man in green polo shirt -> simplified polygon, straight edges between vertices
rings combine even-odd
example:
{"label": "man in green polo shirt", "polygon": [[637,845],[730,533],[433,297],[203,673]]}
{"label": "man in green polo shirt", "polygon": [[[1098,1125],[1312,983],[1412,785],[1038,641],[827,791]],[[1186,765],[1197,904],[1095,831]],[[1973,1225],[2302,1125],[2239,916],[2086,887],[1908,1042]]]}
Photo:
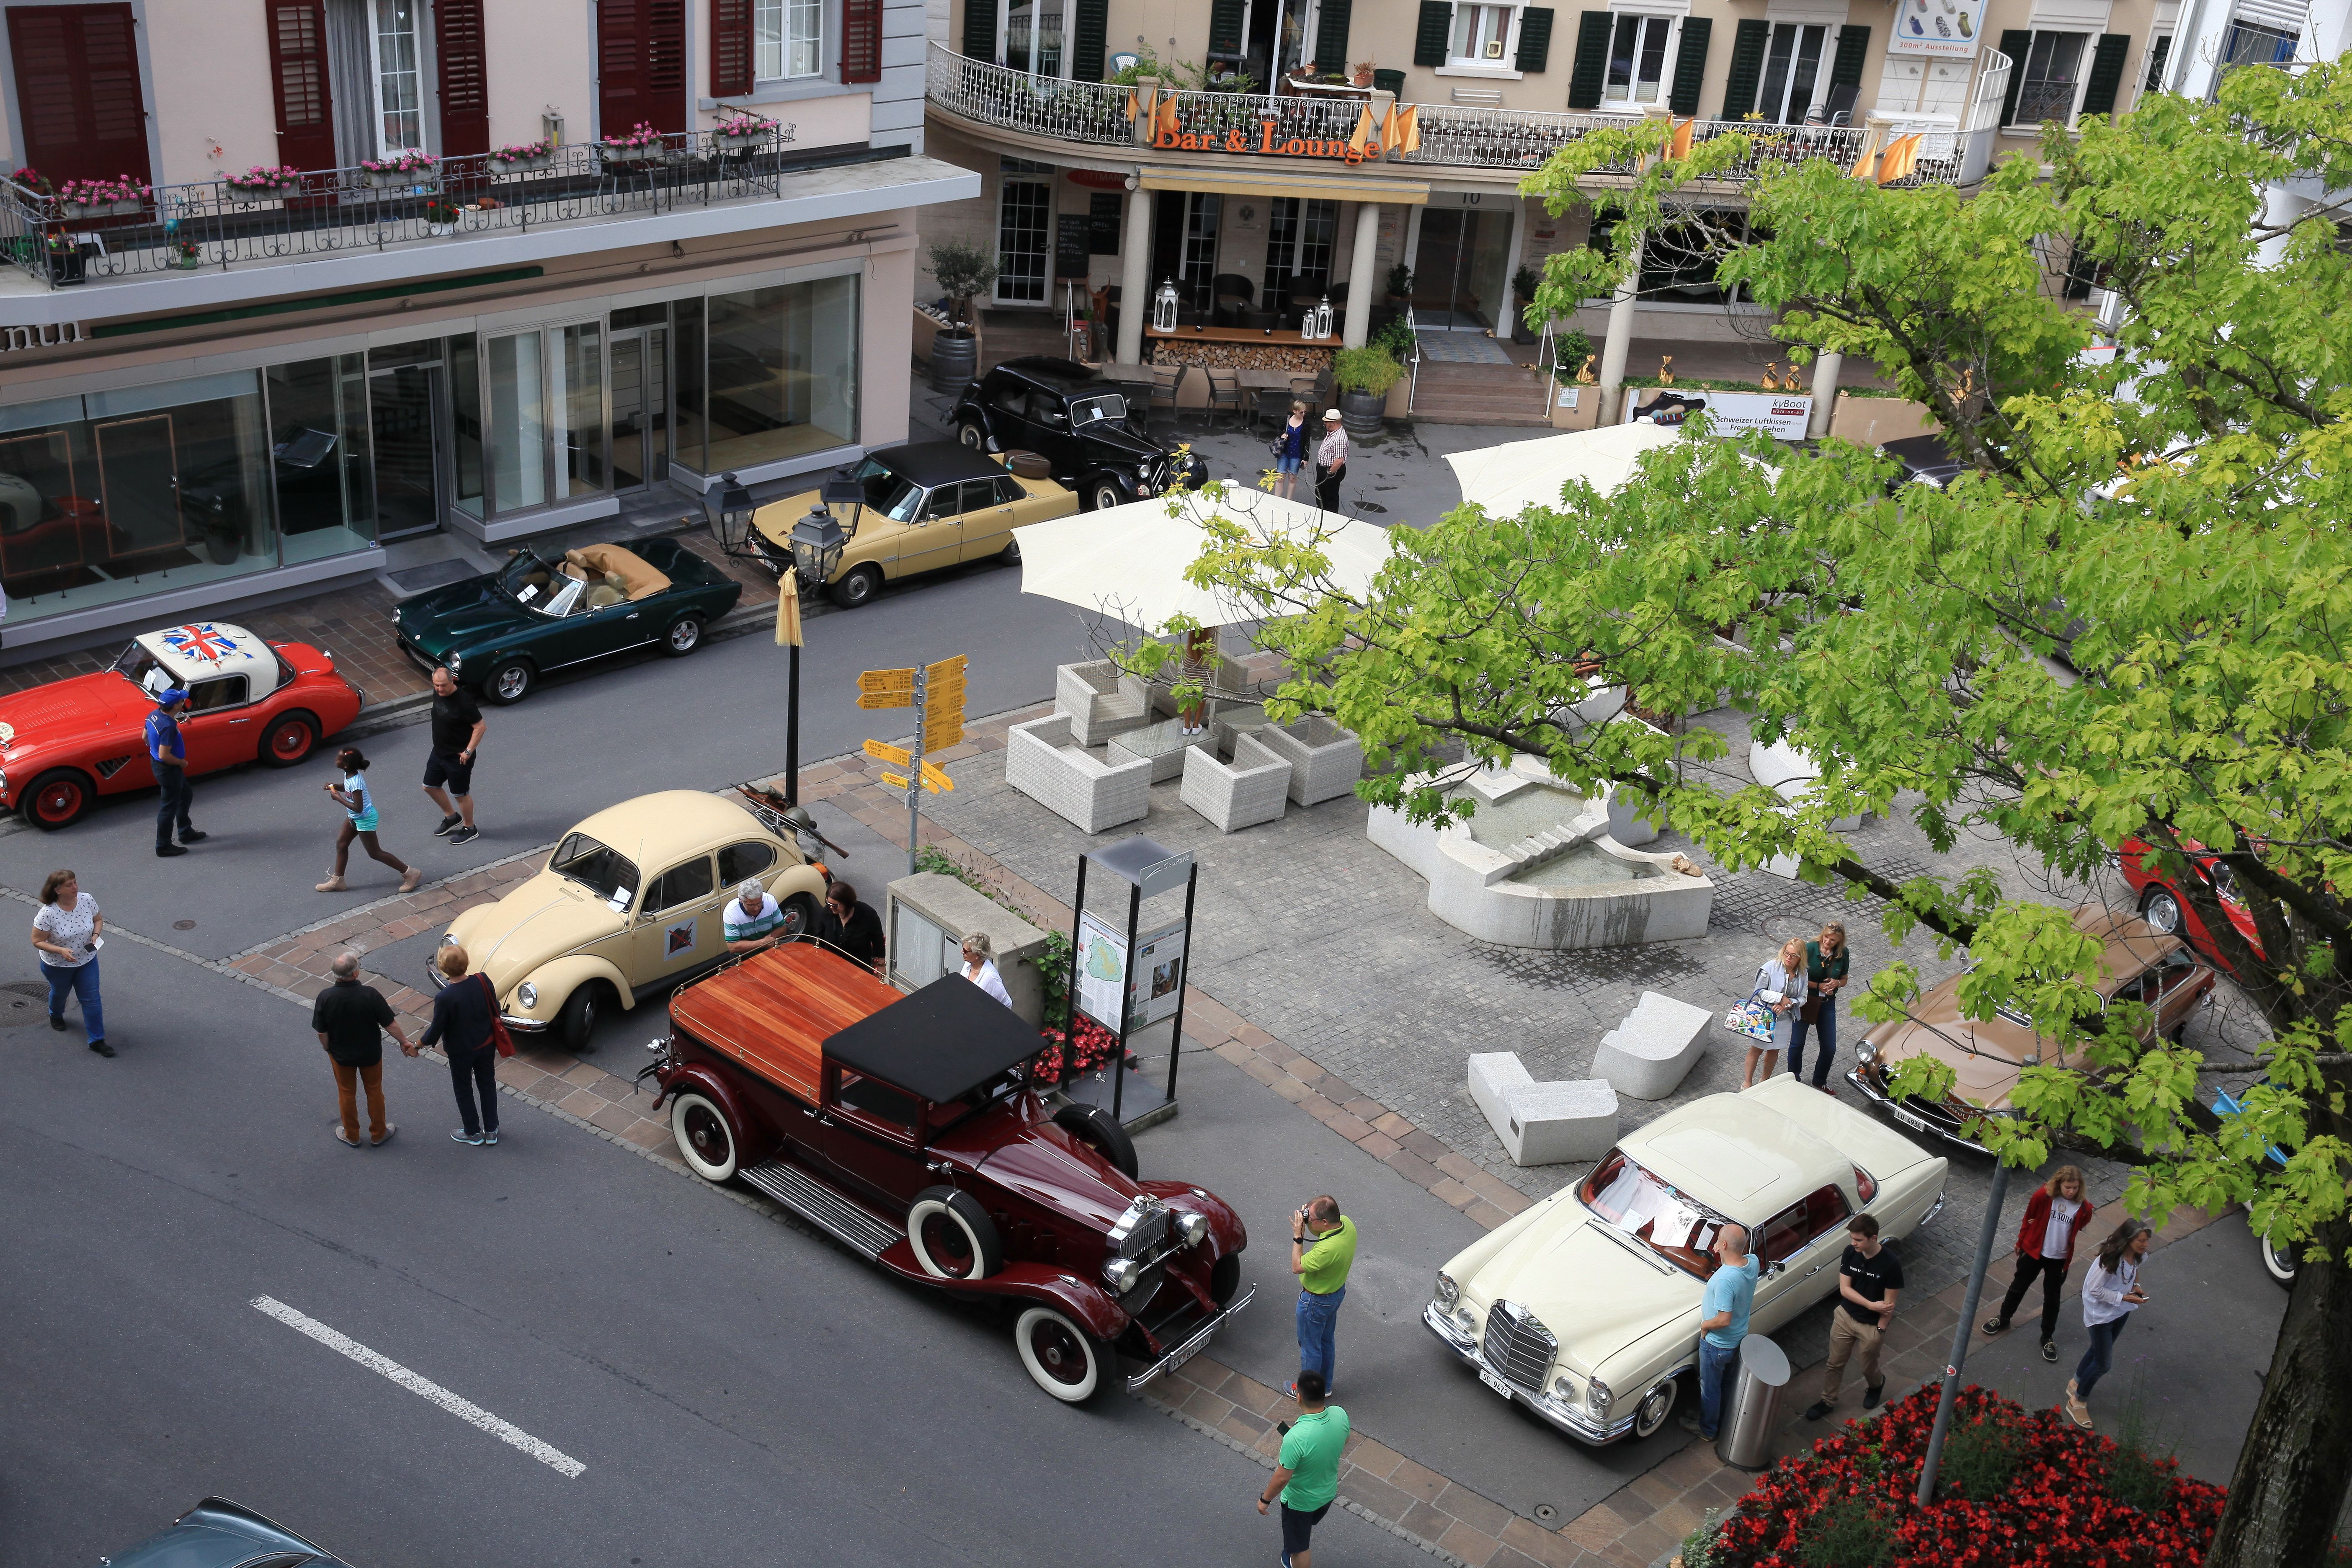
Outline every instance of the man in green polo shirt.
{"label": "man in green polo shirt", "polygon": [[1301,1413],[1285,1435],[1279,1450],[1276,1470],[1258,1500],[1258,1512],[1265,1515],[1277,1495],[1281,1500],[1283,1568],[1311,1568],[1310,1536],[1336,1498],[1338,1468],[1350,1431],[1346,1410],[1328,1402],[1322,1376],[1309,1367],[1301,1371],[1295,1385]]}
{"label": "man in green polo shirt", "polygon": [[1327,1394],[1335,1384],[1336,1323],[1357,1247],[1358,1232],[1352,1220],[1342,1215],[1333,1196],[1319,1195],[1293,1215],[1293,1271],[1302,1281],[1296,1316],[1301,1366],[1318,1373]]}

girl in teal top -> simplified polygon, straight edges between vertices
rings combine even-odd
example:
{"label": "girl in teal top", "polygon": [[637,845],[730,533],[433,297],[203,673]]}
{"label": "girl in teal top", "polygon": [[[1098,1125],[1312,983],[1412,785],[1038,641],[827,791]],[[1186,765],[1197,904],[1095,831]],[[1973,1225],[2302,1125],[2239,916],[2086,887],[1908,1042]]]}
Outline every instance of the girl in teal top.
{"label": "girl in teal top", "polygon": [[356,837],[370,858],[402,874],[399,892],[413,891],[422,882],[422,872],[379,846],[376,835],[379,823],[375,801],[364,773],[369,762],[356,747],[346,747],[337,754],[337,767],[343,776],[341,786],[331,781],[321,785],[346,812],[347,819],[337,837],[334,864],[328,879],[316,886],[319,891],[345,890],[344,876],[350,847]]}

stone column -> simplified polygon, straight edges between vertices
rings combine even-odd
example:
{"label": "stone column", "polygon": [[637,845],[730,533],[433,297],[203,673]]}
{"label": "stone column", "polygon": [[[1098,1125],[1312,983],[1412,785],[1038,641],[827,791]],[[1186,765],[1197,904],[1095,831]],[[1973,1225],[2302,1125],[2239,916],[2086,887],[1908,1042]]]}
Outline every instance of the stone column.
{"label": "stone column", "polygon": [[1143,330],[1151,311],[1150,268],[1154,193],[1139,186],[1128,192],[1122,238],[1121,298],[1116,351],[1116,362],[1129,366],[1142,363]]}
{"label": "stone column", "polygon": [[1369,339],[1369,322],[1373,295],[1380,205],[1370,201],[1358,204],[1355,235],[1349,276],[1349,297],[1345,310],[1342,347],[1364,347]]}
{"label": "stone column", "polygon": [[1843,359],[1842,353],[1823,353],[1816,356],[1813,366],[1812,394],[1815,398],[1807,433],[1817,439],[1830,433]]}
{"label": "stone column", "polygon": [[[1629,273],[1612,296],[1605,335],[1600,374],[1601,405],[1597,424],[1604,426],[1617,422],[1621,416],[1621,395],[1634,320],[1643,246],[1637,239],[1628,256]],[[1660,104],[1644,107],[1644,117],[1671,119],[1671,110]]]}

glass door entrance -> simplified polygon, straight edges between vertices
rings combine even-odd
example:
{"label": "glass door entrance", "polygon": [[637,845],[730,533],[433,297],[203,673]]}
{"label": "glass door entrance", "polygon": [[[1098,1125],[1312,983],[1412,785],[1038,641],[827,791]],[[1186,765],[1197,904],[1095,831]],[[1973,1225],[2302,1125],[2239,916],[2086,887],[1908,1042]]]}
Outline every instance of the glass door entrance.
{"label": "glass door entrance", "polygon": [[667,477],[670,456],[670,405],[667,328],[615,331],[610,339],[611,460],[614,490],[622,492],[642,489]]}
{"label": "glass door entrance", "polygon": [[441,524],[442,457],[440,432],[445,416],[442,365],[432,363],[371,371],[369,389],[379,541],[436,530]]}
{"label": "glass door entrance", "polygon": [[1423,209],[1413,266],[1412,308],[1416,326],[1423,330],[1485,331],[1496,328],[1509,310],[1506,272],[1513,217],[1510,212],[1432,206]]}

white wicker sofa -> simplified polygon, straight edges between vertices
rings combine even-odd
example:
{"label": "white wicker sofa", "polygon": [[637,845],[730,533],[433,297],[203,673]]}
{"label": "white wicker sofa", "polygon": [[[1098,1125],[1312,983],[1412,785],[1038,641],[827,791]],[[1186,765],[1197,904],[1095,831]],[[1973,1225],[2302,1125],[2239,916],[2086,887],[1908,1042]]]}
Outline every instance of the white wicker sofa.
{"label": "white wicker sofa", "polygon": [[1144,760],[1113,765],[1097,759],[1075,743],[1073,716],[1060,712],[1009,727],[1005,767],[1006,783],[1090,835],[1147,816],[1150,805],[1150,763]]}

